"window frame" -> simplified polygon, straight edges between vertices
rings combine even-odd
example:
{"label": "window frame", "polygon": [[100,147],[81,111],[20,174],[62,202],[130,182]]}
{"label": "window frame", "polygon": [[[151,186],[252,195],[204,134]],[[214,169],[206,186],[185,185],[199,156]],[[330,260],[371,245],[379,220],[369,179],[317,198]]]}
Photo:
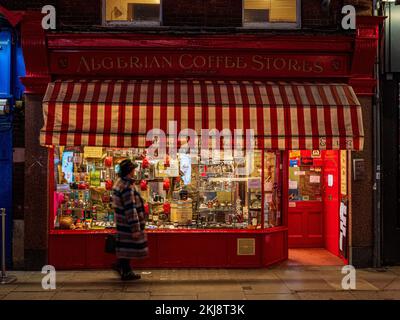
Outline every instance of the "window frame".
{"label": "window frame", "polygon": [[159,27],[163,25],[162,22],[162,6],[163,0],[160,0],[159,21],[107,21],[106,12],[107,14],[107,0],[102,0],[102,24],[103,26],[114,27],[128,27],[126,26],[133,27]]}
{"label": "window frame", "polygon": [[292,23],[288,22],[283,23],[265,22],[255,22],[245,23],[244,19],[245,15],[245,1],[247,0],[242,0],[242,28],[245,29],[300,29],[301,27],[301,0],[296,0],[296,22]]}

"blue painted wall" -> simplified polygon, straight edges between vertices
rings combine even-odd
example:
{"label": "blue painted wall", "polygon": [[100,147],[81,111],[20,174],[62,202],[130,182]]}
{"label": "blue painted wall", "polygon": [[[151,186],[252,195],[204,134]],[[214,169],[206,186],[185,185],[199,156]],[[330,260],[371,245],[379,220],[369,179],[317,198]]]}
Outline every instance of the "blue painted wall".
{"label": "blue painted wall", "polygon": [[[0,99],[9,99],[11,107],[16,99],[21,99],[24,89],[18,77],[25,75],[25,67],[23,61],[22,51],[15,31],[6,26],[0,25]],[[12,208],[12,191],[13,157],[12,112],[8,115],[0,115],[0,208],[6,208],[6,260],[9,268],[12,264],[12,231],[13,227]]]}

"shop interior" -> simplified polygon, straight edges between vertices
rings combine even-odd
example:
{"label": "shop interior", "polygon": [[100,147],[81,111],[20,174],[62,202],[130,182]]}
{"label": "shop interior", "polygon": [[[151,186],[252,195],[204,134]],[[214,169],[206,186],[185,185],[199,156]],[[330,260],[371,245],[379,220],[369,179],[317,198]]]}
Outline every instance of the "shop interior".
{"label": "shop interior", "polygon": [[288,216],[289,244],[289,259],[287,263],[309,265],[322,265],[326,263],[333,265],[343,265],[347,260],[345,244],[347,234],[343,234],[348,225],[341,224],[341,210],[346,209],[347,193],[347,151],[317,151],[303,151],[289,151],[288,174],[289,178],[288,185],[288,197],[289,201]]}

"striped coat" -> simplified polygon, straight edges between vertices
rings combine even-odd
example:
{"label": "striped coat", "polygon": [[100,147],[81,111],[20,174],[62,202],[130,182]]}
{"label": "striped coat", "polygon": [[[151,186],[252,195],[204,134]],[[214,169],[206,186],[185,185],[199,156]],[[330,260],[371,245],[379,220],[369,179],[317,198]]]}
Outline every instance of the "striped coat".
{"label": "striped coat", "polygon": [[[115,212],[118,238],[116,252],[117,258],[124,258],[128,259],[135,258],[145,258],[148,254],[148,250],[147,237],[145,233],[144,205],[143,200],[138,192],[135,191],[131,180],[123,178],[119,178],[116,182],[113,188],[113,205]],[[139,231],[142,235],[137,239],[133,239],[132,234]]]}

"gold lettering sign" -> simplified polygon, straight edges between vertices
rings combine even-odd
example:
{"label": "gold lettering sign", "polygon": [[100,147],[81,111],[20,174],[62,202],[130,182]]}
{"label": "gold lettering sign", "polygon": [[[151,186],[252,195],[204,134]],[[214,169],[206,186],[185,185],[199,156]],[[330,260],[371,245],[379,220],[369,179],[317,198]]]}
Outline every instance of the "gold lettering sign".
{"label": "gold lettering sign", "polygon": [[102,158],[103,154],[103,148],[101,147],[86,147],[88,146],[84,147],[84,157],[87,158]]}
{"label": "gold lettering sign", "polygon": [[178,55],[145,55],[89,57],[85,56],[80,57],[76,72],[95,72],[101,70],[155,70],[180,69],[184,71],[205,71],[222,69],[237,70],[249,69],[255,71],[299,72],[319,74],[325,71],[321,61],[303,58],[281,57],[273,57],[266,55],[254,55],[246,56],[224,55],[190,54],[182,54]]}
{"label": "gold lettering sign", "polygon": [[341,195],[345,196],[346,194],[347,196],[347,151],[343,150],[342,150],[340,152],[340,165],[341,189]]}

